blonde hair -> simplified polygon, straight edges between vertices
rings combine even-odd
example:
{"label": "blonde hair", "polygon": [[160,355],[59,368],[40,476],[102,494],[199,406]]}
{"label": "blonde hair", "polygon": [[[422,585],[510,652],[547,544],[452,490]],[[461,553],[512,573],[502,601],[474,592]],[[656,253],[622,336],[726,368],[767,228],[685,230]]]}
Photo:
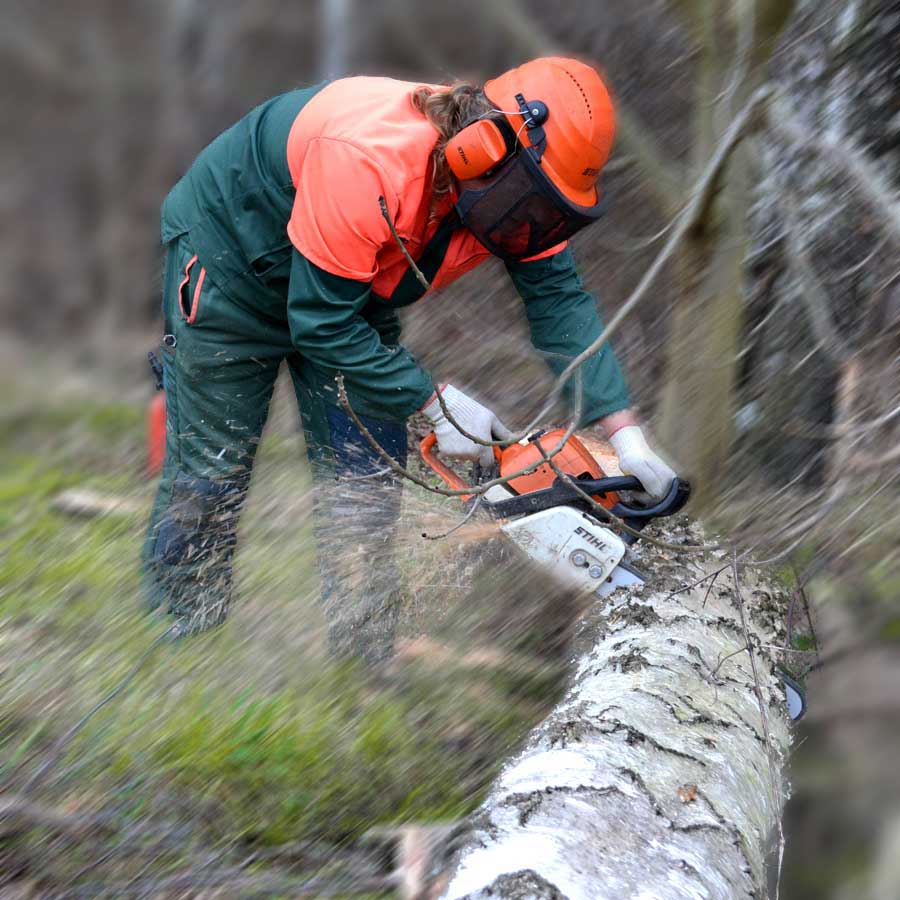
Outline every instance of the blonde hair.
{"label": "blonde hair", "polygon": [[437,90],[427,87],[419,87],[412,93],[413,106],[426,117],[439,133],[438,140],[432,153],[433,163],[433,198],[436,202],[451,190],[452,176],[445,154],[446,143],[472,121],[493,110],[492,104],[484,94],[480,86],[461,81],[453,84],[444,90]]}

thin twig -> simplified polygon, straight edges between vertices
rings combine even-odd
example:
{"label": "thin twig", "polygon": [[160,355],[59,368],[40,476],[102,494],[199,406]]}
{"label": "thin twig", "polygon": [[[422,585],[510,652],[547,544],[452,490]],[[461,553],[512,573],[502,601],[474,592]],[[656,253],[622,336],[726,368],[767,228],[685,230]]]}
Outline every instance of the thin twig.
{"label": "thin twig", "polygon": [[425,532],[421,533],[424,539],[433,541],[442,539],[449,536],[461,528],[471,520],[477,511],[485,495],[479,494],[471,504],[469,509],[464,517],[457,523],[448,530],[440,534],[434,535],[430,535]]}
{"label": "thin twig", "polygon": [[690,591],[701,584],[708,579],[717,577],[720,573],[729,567],[729,562],[713,572],[708,573],[696,580],[680,588],[674,590],[668,593],[665,599],[666,601],[677,595],[683,593]]}
{"label": "thin twig", "polygon": [[717,570],[716,571],[711,579],[704,596],[704,599],[701,605],[701,609],[705,609],[710,594],[718,578],[718,576],[724,569],[724,567]]}
{"label": "thin twig", "polygon": [[419,282],[427,292],[432,286],[412,258],[397,231],[387,206],[384,196],[379,196],[379,204],[382,215],[385,219],[396,242]]}
{"label": "thin twig", "polygon": [[729,659],[746,651],[751,653],[751,646],[747,644],[728,654],[723,657],[720,657],[714,669],[710,670],[709,675],[709,679],[715,679],[718,672],[723,664]]}
{"label": "thin twig", "polygon": [[[486,493],[493,486],[506,484],[516,478],[533,473],[544,464],[543,460],[537,460],[533,463],[507,475],[461,489],[453,489],[434,486],[402,466],[385,450],[361,420],[350,403],[346,390],[343,374],[339,372],[334,378],[338,388],[339,401],[365,439],[394,472],[428,491],[442,496],[455,497],[463,497]],[[576,426],[572,423],[564,432],[556,446],[550,451],[550,455],[554,456],[561,452],[568,440],[574,432]]]}
{"label": "thin twig", "polygon": [[361,475],[345,475],[341,474],[335,475],[335,481],[342,483],[366,481],[380,478],[392,472],[391,467],[384,467],[373,472]]}

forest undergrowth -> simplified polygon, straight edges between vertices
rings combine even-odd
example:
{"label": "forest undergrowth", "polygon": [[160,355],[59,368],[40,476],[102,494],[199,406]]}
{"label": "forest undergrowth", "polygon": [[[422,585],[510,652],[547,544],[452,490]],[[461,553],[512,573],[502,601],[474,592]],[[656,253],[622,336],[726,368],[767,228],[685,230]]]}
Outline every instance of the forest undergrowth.
{"label": "forest undergrowth", "polygon": [[[180,643],[165,640],[166,621],[145,613],[140,598],[139,553],[155,483],[144,475],[144,403],[149,395],[78,389],[52,396],[4,377],[3,390],[12,399],[0,430],[0,869],[22,897],[168,897],[205,889],[212,896],[304,896],[297,885],[312,885],[306,896],[376,896],[388,889],[384,874],[394,862],[371,830],[403,823],[455,823],[477,806],[493,776],[560,695],[565,679],[568,636],[579,612],[500,548],[492,525],[474,521],[444,540],[428,541],[461,521],[457,501],[406,489],[399,547],[404,583],[398,660],[376,673],[327,659],[311,523],[311,490],[295,413],[281,395],[260,449],[236,560],[238,599],[224,628]],[[886,490],[855,512],[862,496],[852,494],[831,510],[823,528],[774,564],[789,588],[805,573],[818,640],[811,640],[796,604],[794,645],[809,676],[811,711],[801,730],[792,776],[785,896],[810,897],[835,878],[851,883],[873,860],[875,822],[865,811],[890,763],[890,668],[875,669],[866,660],[897,647],[897,546],[891,493]],[[804,499],[802,487],[769,497],[748,478],[732,484],[714,522],[719,531],[776,550],[771,540]],[[73,490],[119,501],[107,515],[77,515],[60,509],[60,496]],[[806,866],[805,841],[836,833],[839,850],[828,861]],[[847,763],[860,740],[866,747],[864,771]]]}
{"label": "forest undergrowth", "polygon": [[[327,659],[309,512],[311,492],[300,438],[291,426],[276,427],[263,439],[236,560],[238,599],[228,623],[215,632],[175,643],[165,638],[166,620],[145,613],[140,599],[139,552],[155,484],[144,476],[143,411],[139,405],[73,398],[55,402],[19,393],[19,401],[4,417],[0,450],[0,801],[7,813],[0,834],[0,878],[33,891],[22,896],[139,896],[150,881],[229,866],[251,876],[277,862],[284,872],[320,875],[371,828],[384,823],[454,821],[476,806],[482,789],[560,689],[560,667],[540,652],[528,611],[535,599],[522,604],[515,628],[501,608],[514,600],[462,545],[424,541],[422,530],[454,520],[456,508],[409,495],[400,549],[405,578],[401,657],[378,674]],[[121,501],[108,515],[75,515],[58,509],[61,494],[74,490]],[[471,664],[478,631],[485,653]]]}

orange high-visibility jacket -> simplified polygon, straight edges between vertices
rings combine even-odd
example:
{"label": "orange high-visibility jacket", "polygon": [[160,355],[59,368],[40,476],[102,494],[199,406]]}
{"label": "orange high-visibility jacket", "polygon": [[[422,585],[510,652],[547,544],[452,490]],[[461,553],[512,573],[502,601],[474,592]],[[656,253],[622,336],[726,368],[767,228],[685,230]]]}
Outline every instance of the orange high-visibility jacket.
{"label": "orange high-visibility jacket", "polygon": [[[421,406],[433,391],[431,379],[396,341],[400,330],[393,309],[418,300],[426,293],[409,266],[383,213],[382,202],[405,246],[436,290],[442,288],[490,257],[490,253],[453,217],[453,195],[435,200],[432,190],[432,153],[439,133],[411,103],[416,84],[387,78],[353,77],[276,97],[251,112],[207,147],[165,200],[162,219],[164,243],[186,234],[211,279],[240,304],[254,303],[268,316],[285,310],[294,345],[312,364],[344,373],[354,404],[362,413],[386,419],[402,419]],[[583,290],[570,252],[561,245],[532,260],[507,265],[523,299],[535,347],[553,354],[547,361],[557,371],[599,334],[602,327],[594,298]],[[584,422],[628,406],[627,388],[609,347],[586,366],[582,376]]]}

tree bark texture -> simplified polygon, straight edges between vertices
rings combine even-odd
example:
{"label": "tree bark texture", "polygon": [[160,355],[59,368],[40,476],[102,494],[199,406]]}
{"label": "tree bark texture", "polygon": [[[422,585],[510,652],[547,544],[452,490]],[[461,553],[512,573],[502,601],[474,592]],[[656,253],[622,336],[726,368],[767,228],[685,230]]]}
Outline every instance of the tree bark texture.
{"label": "tree bark texture", "polygon": [[[786,791],[783,764],[790,740],[783,690],[774,665],[784,637],[785,596],[781,588],[751,567],[741,567],[737,587],[729,555],[724,551],[662,559],[657,549],[645,545],[641,565],[650,576],[647,586],[598,602],[582,621],[576,643],[575,673],[565,698],[531,735],[523,751],[507,765],[474,820],[474,835],[461,852],[445,898],[567,898],[571,900],[641,898],[719,900],[766,896],[766,858],[778,840],[780,816]],[[694,544],[703,538],[698,527],[683,523],[667,531],[668,539]]]}
{"label": "tree bark texture", "polygon": [[[702,511],[712,508],[719,497],[723,474],[728,464],[734,436],[735,390],[740,370],[742,329],[744,320],[743,263],[749,244],[748,216],[751,157],[744,146],[732,153],[718,190],[680,252],[678,275],[679,289],[673,297],[671,327],[667,343],[667,375],[662,385],[658,434],[662,444],[697,484],[693,509]],[[694,171],[700,172],[738,110],[764,79],[763,61],[784,21],[761,0],[732,5],[706,0],[696,0],[686,18],[691,22],[697,47],[692,154]],[[729,34],[730,45],[722,44],[722,30]]]}
{"label": "tree bark texture", "polygon": [[752,213],[748,318],[762,324],[745,359],[746,370],[740,403],[753,403],[760,411],[754,452],[770,473],[789,478],[818,458],[817,475],[828,484],[847,473],[859,452],[876,457],[899,442],[896,416],[875,427],[896,405],[896,363],[900,346],[900,204],[897,199],[900,182],[900,4],[897,0],[815,1],[807,0],[800,8],[770,69],[781,91],[759,140],[762,163]]}

